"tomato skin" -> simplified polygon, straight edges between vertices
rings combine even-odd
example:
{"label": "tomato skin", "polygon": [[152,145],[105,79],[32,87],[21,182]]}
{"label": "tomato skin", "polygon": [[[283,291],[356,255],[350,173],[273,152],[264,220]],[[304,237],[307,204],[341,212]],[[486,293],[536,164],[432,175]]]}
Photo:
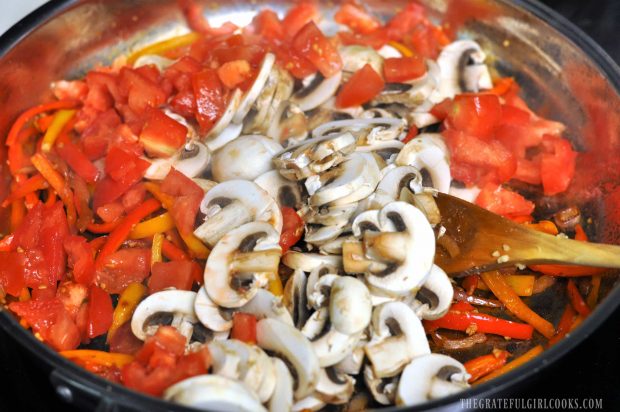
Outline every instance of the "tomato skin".
{"label": "tomato skin", "polygon": [[94,256],[92,248],[84,237],[72,235],[66,238],[63,245],[68,256],[68,265],[73,271],[73,276],[75,281],[80,284],[89,285],[93,282],[95,273]]}
{"label": "tomato skin", "polygon": [[148,161],[141,159],[136,155],[115,146],[111,148],[106,157],[105,168],[107,176],[97,183],[93,198],[93,209],[97,210],[101,206],[111,203],[118,199],[143,177],[145,172],[151,164]]}
{"label": "tomato skin", "polygon": [[384,60],[383,73],[386,82],[394,82],[398,83],[417,78],[425,74],[427,69],[424,60],[418,56],[411,56],[413,57],[389,58]]}
{"label": "tomato skin", "polygon": [[90,339],[106,333],[112,324],[113,312],[113,307],[110,295],[95,285],[91,285],[89,291],[88,314],[88,319],[87,334]]}
{"label": "tomato skin", "polygon": [[0,288],[6,293],[15,297],[19,296],[22,290],[26,285],[24,275],[25,258],[23,254],[16,252],[4,252],[0,252],[0,261],[3,263],[0,266]]}
{"label": "tomato skin", "polygon": [[153,264],[151,270],[151,275],[148,282],[149,294],[153,294],[166,288],[172,287],[179,290],[191,290],[193,282],[193,276],[194,266],[191,261],[172,261],[168,262],[158,262]]}
{"label": "tomato skin", "polygon": [[186,142],[187,128],[158,109],[146,108],[146,120],[139,137],[140,143],[142,143],[146,152],[152,157],[169,157],[175,154],[178,149]]}
{"label": "tomato skin", "polygon": [[86,156],[78,146],[67,140],[67,141],[57,144],[56,149],[61,158],[69,165],[72,170],[88,183],[94,183],[99,176],[99,171],[94,165]]}
{"label": "tomato skin", "polygon": [[389,40],[388,36],[386,31],[382,29],[378,29],[370,33],[366,34],[347,32],[339,32],[338,36],[341,42],[345,45],[361,45],[371,47],[377,50],[384,46]]}
{"label": "tomato skin", "polygon": [[133,355],[143,346],[143,342],[134,335],[131,329],[131,321],[127,321],[116,330],[109,341],[110,352],[129,354]]}
{"label": "tomato skin", "polygon": [[253,21],[256,31],[260,36],[271,40],[275,39],[282,40],[286,34],[283,26],[277,15],[273,10],[265,9],[258,13]]}
{"label": "tomato skin", "polygon": [[241,312],[236,312],[233,316],[233,324],[231,332],[231,338],[239,340],[246,343],[252,344],[256,344],[256,332],[257,318],[252,314]]}
{"label": "tomato skin", "polygon": [[546,149],[541,158],[541,167],[540,172],[544,193],[546,195],[554,195],[565,191],[568,187],[574,175],[577,153],[573,150],[569,141],[561,138],[546,135],[543,139],[543,147]]}
{"label": "tomato skin", "polygon": [[424,7],[414,2],[410,2],[404,9],[399,12],[387,23],[386,28],[387,34],[390,40],[400,40],[418,24],[426,20],[426,12]]}
{"label": "tomato skin", "polygon": [[253,76],[251,67],[247,60],[234,60],[223,64],[217,70],[218,76],[223,84],[229,89],[233,89]]}
{"label": "tomato skin", "polygon": [[121,124],[121,120],[115,110],[111,109],[102,113],[98,113],[83,130],[80,141],[81,141],[84,153],[90,160],[95,160],[105,156],[109,144],[114,138],[116,134],[116,128]]}
{"label": "tomato skin", "polygon": [[294,209],[289,207],[283,207],[281,208],[283,219],[283,226],[279,244],[282,249],[282,253],[286,253],[290,247],[296,244],[302,237],[304,229],[304,222]]}
{"label": "tomato skin", "polygon": [[[127,67],[123,67],[120,72],[119,79],[119,85],[122,91],[127,97],[128,106],[135,112],[139,114],[143,113],[149,108],[155,108],[160,106],[166,102],[167,96],[164,90],[158,84],[156,79],[149,75],[145,68],[133,69]],[[156,75],[158,78],[159,74],[157,71]]]}
{"label": "tomato skin", "polygon": [[310,61],[321,73],[325,78],[330,77],[342,69],[342,60],[337,50],[322,33],[315,23],[311,21],[304,26],[295,36],[292,42],[292,49],[296,52]]}
{"label": "tomato skin", "polygon": [[379,74],[368,64],[366,65],[353,74],[349,80],[341,87],[340,91],[336,97],[336,106],[340,108],[346,108],[361,105],[371,100],[383,90],[385,83]]}
{"label": "tomato skin", "polygon": [[375,17],[366,12],[363,8],[356,4],[344,3],[336,13],[334,17],[334,20],[339,23],[347,26],[355,32],[366,34],[370,33],[378,29],[381,25],[380,21]]}
{"label": "tomato skin", "polygon": [[183,234],[193,233],[195,220],[197,215],[204,192],[198,185],[185,175],[172,168],[166,178],[162,181],[161,188],[162,192],[174,197],[174,203],[170,212],[179,231]]}
{"label": "tomato skin", "polygon": [[488,94],[462,94],[455,96],[452,107],[447,118],[447,122],[450,127],[476,137],[487,140],[492,136],[495,129],[501,120],[502,116],[502,108],[499,99],[496,95]]}
{"label": "tomato skin", "polygon": [[209,69],[205,69],[192,75],[192,85],[196,103],[196,119],[199,123],[200,129],[203,134],[209,131],[214,125],[223,113],[225,106],[225,101],[221,83],[215,70]]}
{"label": "tomato skin", "polygon": [[535,206],[533,202],[529,201],[519,194],[492,183],[487,183],[482,189],[475,202],[478,205],[492,212],[506,217],[530,215],[533,211]]}
{"label": "tomato skin", "polygon": [[318,18],[319,12],[315,4],[305,0],[289,10],[282,22],[283,27],[287,37],[292,38],[308,23]]}
{"label": "tomato skin", "polygon": [[317,72],[316,67],[306,58],[298,54],[295,50],[282,46],[273,45],[272,49],[281,65],[293,75],[296,79],[302,79]]}
{"label": "tomato skin", "polygon": [[151,250],[144,248],[132,248],[130,249],[121,249],[107,256],[103,261],[101,269],[96,271],[96,284],[108,293],[121,293],[130,283],[143,281],[150,274],[150,266]]}

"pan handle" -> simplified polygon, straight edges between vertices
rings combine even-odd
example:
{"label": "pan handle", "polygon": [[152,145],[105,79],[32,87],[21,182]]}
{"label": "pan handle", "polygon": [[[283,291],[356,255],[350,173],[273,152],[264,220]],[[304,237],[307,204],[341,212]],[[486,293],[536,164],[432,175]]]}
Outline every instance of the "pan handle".
{"label": "pan handle", "polygon": [[86,383],[85,380],[77,376],[68,370],[54,369],[49,376],[50,382],[58,396],[64,401],[81,409],[97,412],[119,412],[119,405],[111,398],[110,394],[107,394]]}

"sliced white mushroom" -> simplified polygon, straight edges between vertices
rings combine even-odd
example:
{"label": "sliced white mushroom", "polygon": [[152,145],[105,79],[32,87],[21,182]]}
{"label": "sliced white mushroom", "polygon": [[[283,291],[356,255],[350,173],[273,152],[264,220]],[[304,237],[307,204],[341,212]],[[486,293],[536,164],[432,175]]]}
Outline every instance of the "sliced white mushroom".
{"label": "sliced white mushroom", "polygon": [[[262,90],[244,121],[244,133],[256,133],[267,134],[272,123],[278,121],[278,112],[282,103],[288,101],[293,91],[294,81],[291,75],[285,70],[277,66],[269,73],[267,82]],[[269,136],[275,139],[276,136]]]}
{"label": "sliced white mushroom", "polygon": [[339,226],[336,225],[332,226],[307,226],[304,235],[304,241],[309,244],[316,246],[320,246],[326,243],[330,242],[334,240],[342,234],[347,229],[343,226]]}
{"label": "sliced white mushroom", "polygon": [[296,182],[283,178],[281,174],[276,170],[271,170],[257,177],[254,182],[268,193],[273,198],[274,198],[280,207],[289,207],[298,210],[303,206],[303,200],[300,188]]}
{"label": "sliced white mushroom", "polygon": [[340,373],[332,367],[321,369],[316,390],[316,394],[320,399],[329,404],[338,405],[347,403],[353,394],[355,383],[355,379],[348,375],[343,373]]}
{"label": "sliced white mushroom", "polygon": [[[308,274],[305,292],[308,303],[308,307],[312,308],[316,310],[323,306],[326,306],[329,302],[329,295],[331,292],[331,287],[334,280],[338,278],[339,268],[335,266],[324,264],[316,267]],[[324,277],[327,277],[320,282],[319,281]]]}
{"label": "sliced white mushroom", "polygon": [[364,347],[367,343],[367,340],[361,338],[357,343],[354,349],[344,358],[333,366],[337,371],[350,375],[357,375],[359,374],[364,363],[365,356]]}
{"label": "sliced white mushroom", "polygon": [[396,159],[396,164],[400,166],[410,165],[421,171],[427,171],[431,178],[433,187],[442,193],[446,193],[450,190],[451,176],[449,162],[449,152],[445,143],[441,135],[428,133],[417,136],[405,145]]}
{"label": "sliced white mushroom", "polygon": [[477,92],[482,89],[488,89],[492,88],[492,81],[487,67],[484,62],[486,58],[486,54],[482,50],[479,44],[472,40],[467,39],[463,40],[458,40],[444,47],[441,52],[437,60],[439,66],[441,71],[441,79],[439,83],[439,91],[442,98],[451,98],[458,94],[465,92]]}
{"label": "sliced white mushroom", "polygon": [[323,264],[331,265],[342,269],[342,257],[333,255],[324,255],[313,253],[304,253],[290,250],[282,256],[282,263],[292,269],[299,269],[305,272],[311,272],[314,268]]}
{"label": "sliced white mushroom", "polygon": [[133,64],[134,68],[151,65],[155,66],[160,71],[166,70],[165,69],[174,63],[174,60],[166,58],[162,56],[155,54],[146,54],[137,58]]}
{"label": "sliced white mushroom", "polygon": [[392,58],[398,58],[402,57],[402,53],[399,50],[392,46],[388,44],[384,45],[377,51],[379,55],[385,59]]}
{"label": "sliced white mushroom", "polygon": [[194,310],[197,317],[203,325],[214,331],[221,332],[229,331],[232,327],[232,319],[231,315],[228,311],[224,310],[211,300],[204,287],[201,287],[197,293],[194,304]]}
{"label": "sliced white mushroom", "polygon": [[339,48],[339,52],[343,62],[343,81],[347,81],[351,75],[363,67],[368,63],[380,76],[383,72],[383,57],[371,47],[358,45],[351,45]]}
{"label": "sliced white mushroom", "polygon": [[468,380],[470,376],[461,363],[448,356],[440,354],[430,354],[414,358],[405,368],[401,376],[396,397],[396,404],[402,406],[409,406],[418,405],[427,401],[451,395],[463,391],[469,387]]}
{"label": "sliced white mushroom", "polygon": [[388,167],[377,187],[372,195],[360,202],[360,210],[379,209],[388,203],[399,199],[401,194],[402,189],[406,188],[414,193],[418,193],[422,191],[422,176],[417,168],[410,166],[400,166],[396,167]]}
{"label": "sliced white mushroom", "polygon": [[179,404],[203,410],[213,411],[214,410],[225,412],[266,412],[266,410],[261,404],[256,395],[243,384],[234,380],[215,375],[199,375],[179,382],[166,389],[163,396],[165,400],[172,401]]}
{"label": "sliced white mushroom", "polygon": [[[205,137],[201,139],[208,146],[210,150],[215,151],[234,139],[239,136],[241,129],[240,127],[234,127],[234,124],[231,124],[232,120],[238,109],[242,98],[242,91],[239,89],[235,89],[230,97],[229,103],[221,116]],[[234,136],[237,129],[239,132]]]}
{"label": "sliced white mushroom", "polygon": [[266,222],[272,225],[279,234],[282,228],[282,214],[280,208],[272,197],[255,183],[247,180],[230,180],[219,184],[206,193],[201,203],[200,209],[205,215],[205,221],[193,233],[209,246],[213,246],[225,234],[231,230],[242,225],[253,221]]}
{"label": "sliced white mushroom", "polygon": [[300,269],[295,269],[293,273],[289,278],[285,285],[283,297],[283,303],[286,308],[292,317],[293,323],[296,327],[300,328],[305,324],[308,317],[308,313],[306,291],[307,278],[305,272]]}
{"label": "sliced white mushroom", "polygon": [[303,111],[308,111],[316,108],[334,96],[340,84],[342,77],[342,72],[340,71],[328,78],[324,77],[319,73],[306,77],[302,82],[302,88],[297,91],[292,97],[291,101],[296,104]]}
{"label": "sliced white mushroom", "polygon": [[293,325],[293,320],[290,314],[285,307],[281,298],[277,297],[267,290],[259,289],[254,297],[247,303],[243,306],[239,308],[239,312],[249,313],[255,315],[257,319],[270,318],[278,320],[289,325]]}
{"label": "sliced white mushroom", "polygon": [[364,330],[370,322],[372,307],[369,290],[362,282],[353,277],[347,276],[343,276],[338,278],[332,283],[329,304],[330,320],[334,328],[338,331],[342,333],[351,335],[356,334]]}
{"label": "sliced white mushroom", "polygon": [[189,142],[174,155],[168,158],[150,159],[151,164],[145,173],[145,178],[152,180],[163,180],[168,174],[172,167],[190,178],[197,177],[206,171],[211,161],[211,154],[208,148],[202,143],[195,141]]}
{"label": "sliced white mushroom", "polygon": [[277,276],[278,267],[281,251],[279,244],[279,235],[270,224],[262,222],[251,222],[234,229],[220,239],[212,250],[207,260],[204,275],[204,286],[210,298],[218,305],[229,308],[235,308],[243,306],[256,295],[258,288],[267,284],[269,280]]}
{"label": "sliced white mushroom", "polygon": [[439,99],[436,103],[442,100],[434,95],[440,96],[437,90],[440,73],[439,66],[431,60],[426,60],[427,72],[422,76],[404,83],[387,83],[381,93],[375,97],[371,103],[376,105],[395,104],[402,104],[415,112],[419,108],[423,108],[428,100]]}
{"label": "sliced white mushroom", "polygon": [[409,306],[399,301],[386,303],[375,308],[373,312],[372,327],[372,337],[370,341],[365,347],[365,351],[372,367],[375,376],[381,378],[394,376],[400,373],[403,369],[414,357],[429,354],[430,350],[426,334],[420,320]]}
{"label": "sliced white mushroom", "polygon": [[241,124],[243,121],[263,89],[268,79],[273,67],[275,60],[275,55],[271,53],[266,53],[254,83],[242,98],[238,108],[232,120],[235,124]]}
{"label": "sliced white mushroom", "polygon": [[390,117],[374,117],[370,118],[361,118],[331,121],[320,126],[314,129],[312,133],[313,137],[317,138],[345,132],[349,132],[356,136],[358,145],[371,145],[380,141],[396,140],[402,133],[407,123],[402,119]]}
{"label": "sliced white mushroom", "polygon": [[453,300],[454,290],[449,278],[445,272],[438,265],[433,265],[428,277],[423,285],[414,297],[409,297],[407,302],[419,318],[430,320],[438,319],[445,315],[449,309]]}
{"label": "sliced white mushroom", "polygon": [[302,110],[294,103],[288,100],[280,102],[280,103],[272,118],[267,120],[267,128],[266,135],[285,146],[298,143],[306,138],[308,134],[308,119]]}
{"label": "sliced white mushroom", "polygon": [[191,180],[195,183],[206,193],[216,186],[218,183],[212,180],[201,178],[194,178]]}
{"label": "sliced white mushroom", "polygon": [[230,142],[238,138],[242,134],[243,125],[239,124],[231,123],[226,127],[216,136],[206,142],[205,143],[211,151],[216,151],[224,146]]}
{"label": "sliced white mushroom", "polygon": [[194,311],[194,303],[196,296],[195,292],[179,290],[164,290],[151,294],[146,298],[136,307],[131,320],[131,328],[134,335],[139,339],[144,340],[148,337],[154,335],[160,325],[165,324],[175,327],[189,342],[195,325],[198,321]]}
{"label": "sliced white mushroom", "polygon": [[315,393],[297,401],[293,406],[291,410],[293,412],[297,412],[318,411],[322,409],[327,404],[319,398]]}
{"label": "sliced white mushroom", "polygon": [[315,390],[319,377],[320,368],[318,359],[310,343],[300,331],[291,326],[276,320],[267,318],[260,320],[257,324],[257,344],[262,348],[271,352],[284,359],[286,364],[293,370],[292,373],[295,379],[294,388],[295,399],[299,400],[309,395]]}
{"label": "sliced white mushroom", "polygon": [[215,179],[220,182],[236,179],[241,179],[252,180],[264,173],[273,169],[271,160],[274,155],[282,150],[282,146],[273,140],[267,137],[259,135],[248,135],[239,137],[225,145],[214,154],[212,165],[212,172]]}
{"label": "sliced white mushroom", "polygon": [[473,186],[468,188],[466,187],[462,188],[451,186],[449,192],[450,195],[454,196],[471,203],[474,203],[479,194],[481,190],[478,186]]}
{"label": "sliced white mushroom", "polygon": [[329,321],[329,308],[323,307],[312,314],[302,329],[302,333],[311,341],[312,347],[317,357],[321,367],[326,367],[334,365],[343,360],[355,347],[357,343],[361,338],[361,334],[349,335],[338,332]]}
{"label": "sliced white mushroom", "polygon": [[272,396],[268,403],[269,409],[270,412],[289,412],[293,406],[293,378],[285,363],[281,359],[273,357],[272,360],[274,367],[276,378],[276,382],[273,395]]}
{"label": "sliced white mushroom", "polygon": [[367,284],[389,295],[404,296],[418,289],[424,282],[432,266],[435,252],[435,238],[433,230],[422,212],[410,204],[398,201],[389,203],[380,210],[368,211],[357,216],[352,225],[353,235],[362,239],[361,244],[346,241],[343,246],[345,273],[365,273]]}
{"label": "sliced white mushroom", "polygon": [[306,223],[317,224],[328,226],[337,226],[342,227],[349,223],[359,206],[355,203],[338,206],[326,205],[309,209],[308,213],[304,216],[304,220]]}
{"label": "sliced white mushroom", "polygon": [[363,375],[366,386],[370,391],[374,399],[379,403],[383,405],[389,405],[394,404],[398,387],[398,376],[382,379],[375,376],[372,367],[369,365],[365,365]]}

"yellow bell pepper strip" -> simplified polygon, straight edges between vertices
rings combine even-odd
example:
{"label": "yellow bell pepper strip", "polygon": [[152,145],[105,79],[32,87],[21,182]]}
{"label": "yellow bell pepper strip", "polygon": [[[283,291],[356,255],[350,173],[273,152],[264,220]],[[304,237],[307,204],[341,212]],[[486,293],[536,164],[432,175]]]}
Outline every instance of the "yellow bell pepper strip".
{"label": "yellow bell pepper strip", "polygon": [[31,157],[31,161],[34,166],[56,192],[64,204],[66,209],[68,223],[70,227],[74,227],[77,219],[77,214],[75,206],[73,193],[62,175],[55,170],[53,166],[43,154],[37,153]]}
{"label": "yellow bell pepper strip", "polygon": [[275,296],[283,296],[284,291],[283,289],[283,285],[280,277],[278,273],[276,273],[269,279],[268,284],[268,290]]}
{"label": "yellow bell pepper strip", "polygon": [[400,52],[403,57],[412,57],[413,53],[408,47],[401,43],[396,41],[389,41],[388,44]]}
{"label": "yellow bell pepper strip", "polygon": [[498,298],[513,315],[531,325],[544,336],[549,339],[555,334],[555,330],[552,324],[537,314],[524,303],[510,286],[499,271],[491,271],[480,274],[481,278],[489,288],[494,295]]}
{"label": "yellow bell pepper strip", "polygon": [[156,233],[153,237],[152,243],[151,256],[151,266],[156,263],[163,261],[162,254],[162,246],[164,238],[163,233]]}
{"label": "yellow bell pepper strip", "polygon": [[29,121],[37,115],[51,110],[68,109],[76,108],[79,104],[79,102],[74,100],[60,100],[52,102],[38,105],[27,110],[20,115],[13,124],[7,136],[6,143],[7,147],[13,145],[18,139],[18,134]]}
{"label": "yellow bell pepper strip", "polygon": [[468,361],[463,364],[466,370],[471,376],[468,381],[470,384],[498,369],[505,365],[510,354],[510,353],[504,350],[494,349],[491,354],[483,355]]}
{"label": "yellow bell pepper strip", "polygon": [[118,226],[110,233],[106,242],[101,249],[96,259],[95,263],[97,268],[101,268],[106,257],[115,252],[128,237],[132,229],[144,218],[160,209],[161,205],[158,200],[152,198],[147,200],[125,216]]}
{"label": "yellow bell pepper strip", "polygon": [[147,292],[147,287],[137,281],[133,283],[129,284],[121,294],[116,307],[113,313],[113,319],[112,324],[108,331],[107,335],[106,342],[110,342],[111,339],[120,326],[130,320],[135,309]]}
{"label": "yellow bell pepper strip", "polygon": [[[515,292],[519,296],[530,296],[533,294],[533,290],[536,277],[533,275],[503,275],[505,280],[508,284]],[[488,286],[483,282],[479,282],[476,288],[483,290],[489,290]]]}
{"label": "yellow bell pepper strip", "polygon": [[476,381],[474,384],[480,384],[486,382],[511,371],[522,365],[526,363],[537,356],[544,351],[542,345],[538,345],[522,355],[510,362],[506,364],[502,367],[483,377]]}
{"label": "yellow bell pepper strip", "polygon": [[171,216],[167,211],[165,213],[153,218],[137,224],[129,235],[129,239],[139,239],[151,237],[158,233],[162,233],[174,228],[174,222]]}
{"label": "yellow bell pepper strip", "polygon": [[100,365],[109,367],[114,366],[120,368],[132,361],[134,357],[131,355],[119,353],[115,353],[96,350],[84,349],[77,349],[75,350],[68,350],[59,352],[61,356],[76,362],[93,363]]}
{"label": "yellow bell pepper strip", "polygon": [[195,32],[191,32],[186,34],[177,36],[151,44],[131,54],[126,61],[128,65],[132,65],[141,56],[152,54],[160,55],[168,51],[190,45],[200,38],[200,34]]}
{"label": "yellow bell pepper strip", "polygon": [[577,287],[572,279],[570,279],[567,284],[567,293],[572,306],[580,315],[585,317],[589,315],[591,311],[588,305],[587,305]]}
{"label": "yellow bell pepper strip", "polygon": [[[186,235],[180,234],[180,235],[192,256],[199,259],[205,259],[209,256],[210,250],[196,237],[191,233]],[[151,182],[147,182],[143,185],[155,198],[159,200],[165,209],[170,210],[175,200],[170,196],[162,192],[158,184]]]}
{"label": "yellow bell pepper strip", "polygon": [[60,110],[56,112],[51,123],[47,129],[42,139],[41,146],[41,150],[45,153],[49,152],[52,148],[56,140],[60,134],[66,124],[75,116],[76,110],[68,109]]}

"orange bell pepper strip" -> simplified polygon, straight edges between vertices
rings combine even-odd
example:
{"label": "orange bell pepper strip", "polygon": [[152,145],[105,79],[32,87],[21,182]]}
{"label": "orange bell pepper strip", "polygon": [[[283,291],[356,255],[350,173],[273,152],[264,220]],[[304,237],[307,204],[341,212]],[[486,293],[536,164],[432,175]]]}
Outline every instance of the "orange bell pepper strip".
{"label": "orange bell pepper strip", "polygon": [[58,110],[54,116],[52,121],[45,133],[42,139],[41,146],[41,150],[45,153],[49,152],[52,148],[56,140],[67,123],[74,117],[77,110],[65,109],[63,110]]}
{"label": "orange bell pepper strip", "polygon": [[591,281],[591,288],[588,294],[587,298],[587,302],[588,306],[592,309],[596,306],[600,289],[601,283],[601,275],[593,275]]}
{"label": "orange bell pepper strip", "polygon": [[498,369],[505,365],[510,354],[510,353],[504,350],[493,350],[492,354],[483,355],[468,361],[463,364],[466,370],[471,376],[468,381],[470,384]]}
{"label": "orange bell pepper strip", "polygon": [[474,384],[480,384],[488,381],[509,372],[526,363],[537,356],[544,351],[542,345],[538,345],[522,355],[498,369],[483,377],[476,381]]}
{"label": "orange bell pepper strip", "polygon": [[65,206],[67,215],[67,219],[70,227],[74,227],[77,218],[77,214],[75,206],[73,193],[65,180],[60,173],[57,172],[49,161],[43,154],[37,153],[31,157],[31,161],[34,166],[56,192],[63,202]]}
{"label": "orange bell pepper strip", "polygon": [[135,309],[147,293],[147,288],[141,283],[135,282],[128,285],[119,297],[117,305],[114,310],[112,324],[109,329],[107,334],[106,341],[109,342],[120,327],[125,323],[130,320]]}
{"label": "orange bell pepper strip", "polygon": [[12,202],[16,200],[20,199],[31,193],[48,188],[49,184],[41,174],[37,173],[37,174],[33,176],[25,181],[21,183],[17,184],[15,188],[3,202],[1,207],[6,207]]}
{"label": "orange bell pepper strip", "polygon": [[79,102],[74,100],[61,100],[47,103],[46,103],[30,108],[19,115],[9,131],[5,144],[8,146],[15,144],[18,139],[18,135],[24,126],[37,115],[51,110],[68,109],[75,109],[79,104]]}
{"label": "orange bell pepper strip", "polygon": [[522,223],[528,228],[549,234],[553,235],[557,235],[559,232],[556,225],[551,221],[547,220],[543,220],[536,223]]}
{"label": "orange bell pepper strip", "polygon": [[129,235],[129,239],[139,239],[151,237],[158,233],[162,233],[174,228],[174,221],[169,213],[167,212],[136,225]]}
{"label": "orange bell pepper strip", "polygon": [[131,355],[119,353],[115,353],[96,350],[84,349],[77,349],[75,350],[68,350],[59,352],[60,355],[68,359],[76,362],[93,363],[108,367],[115,366],[120,368],[132,361],[134,357]]}
{"label": "orange bell pepper strip", "polygon": [[556,333],[548,342],[550,346],[555,344],[562,339],[569,333],[574,322],[577,314],[570,303],[567,304],[560,320],[557,328]]}
{"label": "orange bell pepper strip", "polygon": [[[533,293],[534,284],[536,279],[535,275],[511,275],[507,274],[503,275],[505,280],[508,284],[515,292],[519,296],[531,296]],[[483,282],[479,282],[477,288],[482,290],[489,290],[488,286]]]}
{"label": "orange bell pepper strip", "polygon": [[129,55],[126,61],[128,65],[132,65],[141,56],[152,54],[160,55],[171,50],[190,45],[200,38],[200,34],[195,32],[191,32],[186,34],[163,40],[149,45]]}
{"label": "orange bell pepper strip", "polygon": [[498,271],[491,271],[480,274],[481,278],[493,293],[505,306],[513,315],[533,326],[539,332],[548,339],[555,335],[555,330],[552,324],[537,314],[524,303],[506,281],[503,274]]}
{"label": "orange bell pepper strip", "polygon": [[570,279],[567,284],[567,293],[572,306],[579,314],[585,317],[591,313],[591,310],[586,303],[580,293],[577,287],[572,279]]}
{"label": "orange bell pepper strip", "polygon": [[106,257],[115,252],[128,237],[134,226],[140,222],[144,218],[160,209],[161,205],[159,201],[151,198],[147,200],[128,214],[110,234],[106,242],[101,249],[96,259],[95,263],[97,268],[101,268]]}

